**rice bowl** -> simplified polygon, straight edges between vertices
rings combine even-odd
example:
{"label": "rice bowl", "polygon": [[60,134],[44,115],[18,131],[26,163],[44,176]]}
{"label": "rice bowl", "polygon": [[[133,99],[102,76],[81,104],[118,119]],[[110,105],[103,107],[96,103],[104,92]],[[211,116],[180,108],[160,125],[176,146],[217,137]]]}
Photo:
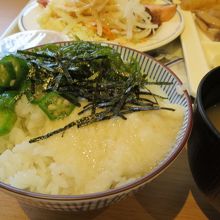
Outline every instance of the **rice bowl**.
{"label": "rice bowl", "polygon": [[[161,86],[161,91],[167,95],[171,105],[175,105],[176,110],[175,113],[167,111],[161,111],[156,117],[151,111],[148,115],[142,112],[129,115],[128,120],[116,119],[103,122],[108,132],[104,131],[101,125],[94,124],[91,126],[73,130],[68,130],[59,137],[55,136],[41,142],[31,144],[27,143],[27,139],[45,132],[53,126],[61,127],[60,123],[66,123],[67,118],[52,125],[50,121],[45,119],[43,113],[31,106],[24,108],[28,103],[23,96],[20,102],[16,107],[16,112],[22,120],[18,120],[16,125],[12,131],[11,137],[5,139],[8,146],[8,140],[19,143],[12,150],[8,149],[0,156],[0,165],[1,163],[0,175],[1,181],[6,182],[1,184],[3,188],[12,190],[18,197],[28,195],[32,198],[24,197],[28,200],[35,201],[38,205],[43,201],[47,203],[61,202],[68,201],[73,211],[78,204],[84,210],[98,208],[107,205],[116,198],[122,198],[128,193],[138,188],[150,180],[162,171],[177,155],[184,145],[188,137],[191,127],[191,119],[192,115],[190,101],[185,91],[182,95],[177,93],[176,88],[180,83],[178,79],[167,69],[149,57],[133,50],[123,47],[112,45],[116,50],[120,52],[123,58],[127,59],[129,52],[141,62],[141,68],[147,72],[147,68],[156,82],[165,76],[175,84],[170,88],[167,86]],[[147,139],[151,143],[152,133],[159,135],[153,137],[154,143],[151,149],[145,144]],[[169,129],[166,129],[168,121],[161,120],[164,122],[160,123],[161,118],[171,118]],[[150,129],[147,129],[146,122],[151,120],[153,124]],[[25,132],[19,131],[22,123],[26,125]],[[4,162],[12,159],[15,163],[11,166]],[[72,143],[71,151],[68,145],[61,142]],[[162,127],[165,132],[163,136],[159,133]],[[139,167],[134,165],[142,161],[144,162]],[[26,164],[22,162],[29,159],[30,163]],[[97,200],[101,203],[97,205],[93,200]],[[167,136],[173,131],[170,140]],[[101,149],[96,150],[98,145],[102,145]],[[75,117],[75,111],[69,117]],[[69,164],[75,164],[75,167],[63,164]],[[95,157],[91,156],[91,152],[97,155]],[[89,141],[83,138],[86,135]],[[99,142],[101,136],[104,139]],[[157,147],[161,153],[156,151]],[[120,131],[123,135],[118,135]],[[63,209],[61,204],[59,209]],[[53,209],[55,207],[48,205]],[[53,143],[57,144],[56,148]],[[166,101],[165,105],[169,105]],[[43,144],[47,142],[47,146]]]}

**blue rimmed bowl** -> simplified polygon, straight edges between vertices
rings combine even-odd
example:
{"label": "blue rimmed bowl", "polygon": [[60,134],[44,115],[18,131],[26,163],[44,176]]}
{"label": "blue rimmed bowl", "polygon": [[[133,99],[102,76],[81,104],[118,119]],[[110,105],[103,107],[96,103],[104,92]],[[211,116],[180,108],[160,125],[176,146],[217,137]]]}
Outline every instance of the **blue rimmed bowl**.
{"label": "blue rimmed bowl", "polygon": [[[152,58],[145,54],[123,46],[105,43],[121,54],[122,59],[125,61],[132,57],[138,61],[143,73],[148,75],[152,79],[157,82],[164,81],[172,83],[172,85],[160,85],[161,89],[165,92],[168,98],[171,103],[181,105],[184,109],[184,117],[182,125],[176,137],[176,141],[164,160],[154,169],[149,173],[142,177],[114,189],[110,189],[106,191],[91,194],[75,195],[53,195],[36,193],[23,190],[13,187],[4,183],[0,182],[0,186],[2,190],[12,195],[19,201],[26,204],[41,208],[44,208],[52,210],[69,211],[88,211],[105,207],[122,199],[138,190],[156,177],[166,169],[180,153],[188,139],[192,126],[192,107],[189,95],[186,90],[181,90],[182,84],[176,75],[169,69]],[[68,45],[72,42],[62,42],[56,44],[63,45]]]}

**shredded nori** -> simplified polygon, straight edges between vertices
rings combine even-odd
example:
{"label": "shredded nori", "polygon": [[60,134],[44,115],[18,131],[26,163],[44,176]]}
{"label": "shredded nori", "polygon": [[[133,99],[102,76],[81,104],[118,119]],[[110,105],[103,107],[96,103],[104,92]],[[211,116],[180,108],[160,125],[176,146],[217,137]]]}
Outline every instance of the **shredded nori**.
{"label": "shredded nori", "polygon": [[81,127],[97,122],[110,119],[114,117],[119,117],[125,120],[127,119],[126,114],[139,111],[158,110],[175,110],[171,108],[160,107],[158,103],[157,99],[167,99],[151,92],[146,85],[169,85],[169,82],[155,82],[149,81],[146,74],[142,74],[140,67],[137,61],[131,58],[129,62],[124,62],[119,53],[110,47],[88,42],[77,41],[67,46],[51,45],[47,45],[42,48],[29,51],[17,51],[18,55],[27,60],[30,67],[30,70],[27,79],[29,87],[24,92],[28,93],[29,100],[32,100],[41,94],[54,91],[78,107],[81,106],[81,99],[86,100],[88,104],[82,107],[82,111],[79,112],[79,116],[86,114],[77,120],[68,124],[62,128],[50,132],[50,133],[34,138],[28,142],[33,143],[48,138],[53,135],[60,133],[74,126]]}

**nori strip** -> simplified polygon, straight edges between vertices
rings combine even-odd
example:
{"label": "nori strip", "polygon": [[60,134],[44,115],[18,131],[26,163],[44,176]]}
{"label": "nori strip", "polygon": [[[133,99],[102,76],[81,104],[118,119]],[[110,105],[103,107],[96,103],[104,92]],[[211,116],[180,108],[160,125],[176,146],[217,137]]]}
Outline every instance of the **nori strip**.
{"label": "nori strip", "polygon": [[153,110],[169,110],[173,111],[174,109],[159,106],[157,99],[167,99],[167,98],[151,92],[146,86],[151,85],[171,85],[173,82],[153,82],[149,81],[146,74],[142,74],[140,67],[136,60],[132,59],[126,63],[122,60],[120,54],[110,47],[88,42],[77,41],[67,46],[60,46],[52,47],[51,45],[45,46],[43,50],[38,49],[31,51],[17,51],[18,55],[27,60],[30,67],[28,78],[32,83],[33,89],[31,90],[34,98],[36,92],[43,93],[54,91],[78,107],[81,105],[81,100],[84,99],[88,102],[78,114],[79,115],[86,113],[89,115],[80,118],[74,122],[72,122],[62,128],[56,130],[36,138],[30,139],[30,143],[48,138],[53,135],[60,133],[74,126],[80,127],[104,120],[110,119],[114,117],[120,117],[125,120],[127,119],[125,115],[133,112]]}

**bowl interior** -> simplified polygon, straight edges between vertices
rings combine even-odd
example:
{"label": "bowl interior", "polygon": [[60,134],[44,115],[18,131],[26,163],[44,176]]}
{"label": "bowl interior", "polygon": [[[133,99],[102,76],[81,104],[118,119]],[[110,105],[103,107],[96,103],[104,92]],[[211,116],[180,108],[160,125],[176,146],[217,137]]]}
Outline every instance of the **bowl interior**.
{"label": "bowl interior", "polygon": [[160,169],[160,165],[163,166],[168,163],[177,155],[183,146],[187,139],[191,131],[192,125],[192,104],[190,100],[189,96],[187,92],[182,90],[182,83],[178,77],[169,69],[152,58],[143,53],[124,47],[116,45],[110,45],[121,54],[121,56],[124,61],[128,61],[132,57],[136,59],[139,63],[143,73],[148,75],[149,78],[157,82],[165,81],[171,83],[171,85],[161,85],[160,88],[164,91],[168,98],[171,103],[181,105],[184,109],[184,117],[182,126],[177,135],[175,144],[174,145],[164,161],[157,167],[153,170],[157,173],[158,169]]}

